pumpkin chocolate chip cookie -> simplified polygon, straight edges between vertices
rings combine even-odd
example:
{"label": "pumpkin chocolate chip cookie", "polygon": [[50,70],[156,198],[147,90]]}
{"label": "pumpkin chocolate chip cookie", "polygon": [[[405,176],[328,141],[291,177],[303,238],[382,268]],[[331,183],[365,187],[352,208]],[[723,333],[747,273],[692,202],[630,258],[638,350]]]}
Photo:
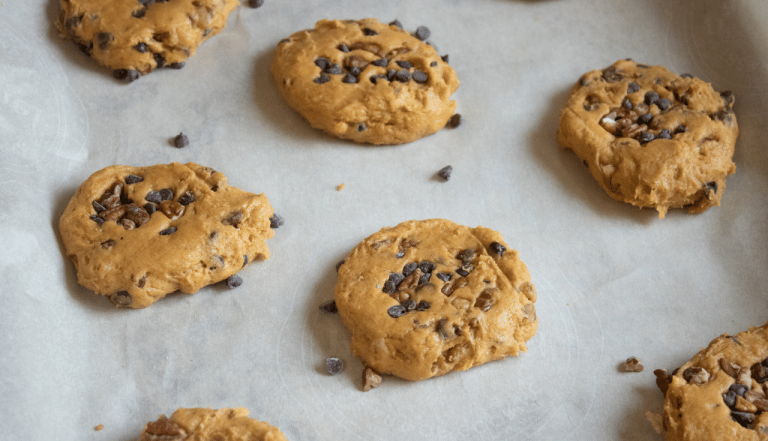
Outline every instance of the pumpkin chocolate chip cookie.
{"label": "pumpkin chocolate chip cookie", "polygon": [[167,67],[178,69],[183,67],[186,59],[193,55],[200,44],[222,30],[231,11],[239,4],[239,0],[125,0],[115,1],[93,0],[60,0],[62,10],[57,24],[61,33],[75,42],[82,51],[113,70],[115,78],[128,81],[133,81],[157,68]]}
{"label": "pumpkin chocolate chip cookie", "polygon": [[351,334],[351,349],[367,367],[378,373],[393,375],[410,380],[419,380],[463,370],[525,351],[527,342],[536,332],[538,323],[534,305],[536,294],[527,269],[514,250],[508,248],[500,234],[484,227],[469,228],[441,218],[421,221],[407,221],[393,228],[386,228],[367,238],[354,249],[339,268],[335,294],[335,303],[343,322]]}
{"label": "pumpkin chocolate chip cookie", "polygon": [[663,426],[667,441],[760,441],[768,440],[768,323],[761,327],[749,329],[734,336],[724,335],[713,340],[708,346],[670,376],[664,370],[656,370],[657,384],[665,395]]}
{"label": "pumpkin chocolate chip cookie", "polygon": [[179,408],[168,418],[162,414],[157,421],[147,423],[140,436],[139,441],[286,441],[284,435],[276,428],[266,423],[248,417],[249,411],[244,408],[225,408],[216,410],[199,408]]}
{"label": "pumpkin chocolate chip cookie", "polygon": [[566,106],[560,116],[558,142],[566,148],[571,149],[582,159],[598,182],[614,199],[638,206],[655,208],[662,219],[670,208],[687,208],[690,213],[698,213],[720,204],[727,176],[735,172],[733,157],[738,130],[733,108],[735,97],[731,92],[718,93],[708,84],[688,74],[676,75],[661,66],[649,66],[621,59],[606,69],[588,72],[576,83]]}
{"label": "pumpkin chocolate chip cookie", "polygon": [[274,235],[270,225],[273,210],[265,196],[248,193],[227,184],[227,178],[221,173],[194,163],[183,164],[173,163],[146,167],[112,166],[96,172],[81,185],[61,216],[59,226],[66,253],[75,265],[79,283],[89,289],[106,296],[118,307],[144,308],[177,289],[190,294],[207,285],[232,277],[249,262],[269,258],[269,250],[265,242]]}
{"label": "pumpkin chocolate chip cookie", "polygon": [[320,20],[313,29],[297,32],[279,43],[271,68],[278,87],[286,101],[315,127],[337,137],[370,144],[400,144],[409,142],[434,133],[444,127],[454,113],[457,104],[450,97],[460,85],[454,71],[447,63],[447,57],[440,57],[432,45],[419,39],[428,37],[429,31],[424,27],[415,37],[403,30],[398,23],[384,24],[374,19],[357,20]]}

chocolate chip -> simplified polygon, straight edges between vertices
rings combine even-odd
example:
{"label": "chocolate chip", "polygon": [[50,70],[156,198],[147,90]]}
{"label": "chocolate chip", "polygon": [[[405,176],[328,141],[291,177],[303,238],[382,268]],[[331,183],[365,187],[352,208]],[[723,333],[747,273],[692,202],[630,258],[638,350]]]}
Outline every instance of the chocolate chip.
{"label": "chocolate chip", "polygon": [[417,263],[413,262],[412,263],[406,264],[403,269],[402,273],[405,277],[409,276],[417,269],[418,265]]}
{"label": "chocolate chip", "polygon": [[471,262],[475,254],[475,250],[473,249],[468,249],[461,251],[457,256],[458,259],[462,261],[465,264]]}
{"label": "chocolate chip", "polygon": [[406,314],[406,310],[403,306],[398,304],[389,308],[387,312],[393,318],[397,318],[402,316]]}
{"label": "chocolate chip", "polygon": [[420,70],[415,70],[412,75],[415,82],[419,84],[423,84],[427,82],[428,78],[428,75],[424,72]]}
{"label": "chocolate chip", "polygon": [[400,304],[405,308],[407,312],[413,311],[416,307],[417,306],[415,301],[411,299],[407,299]]}
{"label": "chocolate chip", "polygon": [[145,200],[151,203],[159,204],[163,199],[161,193],[158,191],[151,191],[145,196]]}
{"label": "chocolate chip", "polygon": [[346,44],[342,43],[341,44],[337,46],[337,49],[341,51],[346,53],[350,52],[350,50]]}
{"label": "chocolate chip", "polygon": [[405,278],[404,274],[396,273],[391,273],[388,279],[384,284],[382,291],[385,293],[390,294],[396,291],[398,286]]}
{"label": "chocolate chip", "polygon": [[506,247],[502,245],[498,242],[495,241],[491,243],[489,247],[491,252],[498,255],[501,258],[506,250]]}
{"label": "chocolate chip", "polygon": [[192,191],[187,191],[179,198],[178,202],[182,205],[186,206],[195,201],[195,199],[194,195]]}
{"label": "chocolate chip", "polygon": [[[354,75],[352,76],[357,77],[359,76],[361,72],[360,68],[356,67],[353,67],[349,68],[349,74]],[[357,79],[356,80],[357,82]]]}
{"label": "chocolate chip", "polygon": [[425,301],[421,301],[417,304],[416,309],[418,311],[424,311],[428,310],[431,306],[431,304],[429,302]]}
{"label": "chocolate chip", "polygon": [[92,205],[96,212],[96,213],[100,213],[104,211],[106,208],[96,201],[92,201]]}
{"label": "chocolate chip", "polygon": [[118,292],[109,296],[110,301],[117,306],[129,306],[132,302],[132,298],[130,294],[126,291],[118,291]]}
{"label": "chocolate chip", "polygon": [[226,284],[230,289],[238,287],[242,285],[243,281],[241,277],[235,274],[230,276],[226,279]]}
{"label": "chocolate chip", "polygon": [[635,93],[636,92],[640,90],[640,87],[638,83],[634,82],[630,82],[628,85],[627,94]]}
{"label": "chocolate chip", "polygon": [[444,180],[447,181],[450,179],[453,168],[449,165],[442,168],[437,172],[437,176],[438,176]]}
{"label": "chocolate chip", "polygon": [[249,0],[248,2],[248,6],[249,6],[252,8],[258,8],[264,5],[264,0]]}
{"label": "chocolate chip", "polygon": [[92,220],[98,224],[100,226],[106,221],[98,215],[91,215],[90,218]]}
{"label": "chocolate chip", "polygon": [[185,68],[185,62],[176,62],[169,64],[167,67],[171,69],[175,69],[178,70],[183,68],[184,66]]}
{"label": "chocolate chip", "polygon": [[[165,189],[161,189],[159,193],[161,198],[161,201],[164,201],[169,200],[167,201],[173,200],[174,196],[174,192],[167,188],[163,188]],[[150,201],[153,202],[155,201]]]}
{"label": "chocolate chip", "polygon": [[319,67],[322,70],[324,70],[331,66],[331,63],[329,59],[323,57],[319,57],[314,61],[315,65]]}
{"label": "chocolate chip", "polygon": [[752,377],[759,383],[765,383],[768,379],[768,367],[767,367],[760,363],[755,363],[750,367]]}
{"label": "chocolate chip", "polygon": [[156,68],[161,68],[165,66],[166,62],[165,58],[160,54],[156,52],[153,56],[153,57],[156,63]]}
{"label": "chocolate chip", "polygon": [[278,214],[274,214],[272,218],[270,218],[270,228],[275,229],[276,229],[284,225],[284,218]]}
{"label": "chocolate chip", "polygon": [[735,421],[741,425],[746,428],[750,428],[756,417],[755,414],[750,413],[746,412],[735,411],[731,411],[731,418]]}
{"label": "chocolate chip", "polygon": [[644,124],[646,125],[650,123],[654,116],[650,113],[646,113],[641,115],[640,115],[636,121],[640,124]]}
{"label": "chocolate chip", "polygon": [[731,389],[729,389],[723,396],[724,403],[730,408],[733,409],[735,405],[737,397],[737,396],[736,392]]}
{"label": "chocolate chip", "polygon": [[395,20],[389,23],[389,25],[393,25],[401,29],[403,29],[403,27],[400,21],[396,19]]}
{"label": "chocolate chip", "polygon": [[671,139],[671,131],[668,129],[662,129],[656,137],[656,138],[661,139]]}
{"label": "chocolate chip", "polygon": [[127,81],[129,83],[130,83],[138,79],[140,76],[139,72],[135,70],[117,69],[113,71],[113,76],[115,79]]}
{"label": "chocolate chip", "polygon": [[436,274],[436,277],[444,282],[446,282],[450,281],[452,277],[452,273],[444,273],[440,272]]}
{"label": "chocolate chip", "polygon": [[647,143],[654,140],[655,138],[653,134],[645,131],[641,131],[637,138],[640,143]]}
{"label": "chocolate chip", "polygon": [[350,73],[348,73],[343,77],[342,82],[344,83],[351,84],[355,84],[358,82],[356,77]]}
{"label": "chocolate chip", "polygon": [[459,126],[461,123],[462,119],[460,114],[456,113],[448,120],[447,126],[451,128],[455,128]]}
{"label": "chocolate chip", "polygon": [[449,55],[447,54],[442,56],[441,57],[442,61],[446,63],[450,62],[449,61]]}
{"label": "chocolate chip", "polygon": [[704,184],[704,188],[707,193],[711,191],[715,194],[716,194],[718,189],[718,185],[716,181],[712,181]]}
{"label": "chocolate chip", "polygon": [[362,31],[365,36],[373,36],[378,35],[378,31],[377,33],[375,30],[368,28],[363,28]]}
{"label": "chocolate chip", "polygon": [[364,131],[367,129],[367,125],[364,123],[359,123],[357,126],[357,131],[360,132]]}
{"label": "chocolate chip", "polygon": [[386,75],[386,79],[389,81],[392,81],[397,73],[397,70],[393,69],[389,69]]}
{"label": "chocolate chip", "polygon": [[659,100],[659,96],[656,92],[652,91],[648,91],[644,96],[644,102],[649,106],[655,103]]}
{"label": "chocolate chip", "polygon": [[623,100],[621,106],[629,110],[632,110],[633,106],[631,100],[630,102],[629,98],[625,97]]}
{"label": "chocolate chip", "polygon": [[139,10],[133,11],[131,15],[135,18],[142,18],[146,15],[146,11],[145,9],[141,9]]}
{"label": "chocolate chip", "polygon": [[412,66],[413,65],[409,62],[405,60],[399,60],[395,62],[397,63],[396,64],[403,69],[410,69]]}
{"label": "chocolate chip", "polygon": [[130,174],[132,175],[128,175],[125,179],[125,183],[129,185],[135,184],[136,183],[141,182],[145,179],[144,178],[136,175]]}
{"label": "chocolate chip", "polygon": [[343,362],[339,358],[333,357],[329,357],[326,361],[326,369],[330,375],[337,375],[343,371]]}
{"label": "chocolate chip", "polygon": [[370,81],[374,84],[376,84],[376,80],[379,79],[383,79],[387,78],[383,75],[375,74],[377,75],[373,75],[370,77]]}
{"label": "chocolate chip", "polygon": [[693,78],[693,75],[689,73],[684,73],[680,75],[682,79],[683,78]]}
{"label": "chocolate chip", "polygon": [[183,148],[189,145],[189,140],[187,136],[182,132],[181,131],[178,135],[173,138],[172,142],[174,147],[179,148]]}
{"label": "chocolate chip", "polygon": [[414,34],[419,40],[424,41],[429,38],[431,34],[430,30],[427,27],[423,26],[419,26],[416,30],[415,34]]}
{"label": "chocolate chip", "polygon": [[318,84],[322,84],[326,83],[331,80],[330,79],[327,75],[323,74],[319,74],[321,75],[314,79],[314,82]]}
{"label": "chocolate chip", "polygon": [[419,278],[418,283],[419,286],[427,284],[430,281],[432,274],[428,272],[427,273],[423,273]]}
{"label": "chocolate chip", "polygon": [[382,67],[386,67],[388,64],[388,60],[385,58],[381,58],[370,62],[375,66]]}
{"label": "chocolate chip", "polygon": [[106,50],[111,44],[114,40],[114,36],[110,33],[106,32],[98,32],[95,37],[96,43],[101,50]]}
{"label": "chocolate chip", "polygon": [[422,272],[427,273],[431,273],[435,268],[435,264],[431,262],[427,261],[422,261],[418,266],[418,267]]}
{"label": "chocolate chip", "polygon": [[335,300],[331,300],[320,305],[319,309],[326,313],[337,313],[338,309],[336,305]]}
{"label": "chocolate chip", "polygon": [[676,127],[674,131],[674,134],[677,134],[686,132],[687,130],[686,126],[685,126],[681,124]]}
{"label": "chocolate chip", "polygon": [[610,67],[603,70],[603,78],[609,83],[614,83],[620,81],[624,78],[623,74],[617,71],[615,67]]}
{"label": "chocolate chip", "polygon": [[163,230],[158,234],[163,235],[169,235],[174,233],[178,230],[177,229],[176,227],[170,227],[168,228]]}
{"label": "chocolate chip", "polygon": [[409,81],[411,77],[411,73],[407,70],[402,69],[398,71],[397,72],[394,77],[396,81],[402,82],[404,83]]}
{"label": "chocolate chip", "polygon": [[345,260],[343,260],[339,261],[336,265],[336,268],[335,266],[337,273],[339,269],[345,262]]}
{"label": "chocolate chip", "polygon": [[249,260],[248,256],[247,255],[243,255],[243,258],[244,260],[241,268],[244,267],[248,264]]}
{"label": "chocolate chip", "polygon": [[326,73],[333,75],[339,75],[343,73],[343,71],[341,67],[338,63],[334,63],[325,70]]}
{"label": "chocolate chip", "polygon": [[663,111],[670,107],[671,103],[668,99],[664,98],[661,98],[655,103],[659,109]]}
{"label": "chocolate chip", "polygon": [[137,51],[141,53],[146,53],[148,49],[148,45],[146,43],[142,42],[138,43],[133,48]]}

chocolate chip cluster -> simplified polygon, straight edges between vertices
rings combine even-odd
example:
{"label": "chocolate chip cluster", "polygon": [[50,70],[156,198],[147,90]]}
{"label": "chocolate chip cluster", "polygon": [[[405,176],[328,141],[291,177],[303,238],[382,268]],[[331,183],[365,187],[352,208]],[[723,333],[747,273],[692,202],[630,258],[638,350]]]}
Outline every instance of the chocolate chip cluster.
{"label": "chocolate chip cluster", "polygon": [[[768,400],[766,387],[768,386],[768,358],[754,364],[750,367],[740,366],[732,361],[722,357],[719,362],[721,369],[736,380],[722,396],[724,402],[731,411],[731,418],[744,427],[750,429],[757,429],[756,424],[759,417],[763,412],[768,412]],[[752,380],[761,385],[763,390],[752,388]]]}

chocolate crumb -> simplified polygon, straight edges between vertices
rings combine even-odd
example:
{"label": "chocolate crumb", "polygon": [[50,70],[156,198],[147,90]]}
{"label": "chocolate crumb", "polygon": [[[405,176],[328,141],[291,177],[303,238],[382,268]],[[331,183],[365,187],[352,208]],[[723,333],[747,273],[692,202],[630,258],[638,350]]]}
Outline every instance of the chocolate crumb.
{"label": "chocolate crumb", "polygon": [[330,375],[337,375],[343,371],[343,362],[341,359],[334,357],[329,357],[326,361],[326,369]]}
{"label": "chocolate crumb", "polygon": [[453,169],[451,165],[449,165],[440,169],[437,173],[437,175],[445,181],[447,181],[450,179],[452,172]]}
{"label": "chocolate crumb", "polygon": [[621,370],[624,372],[642,372],[644,368],[639,359],[633,356],[626,359],[626,361],[621,364]]}
{"label": "chocolate crumb", "polygon": [[270,228],[275,229],[276,229],[284,225],[284,218],[278,214],[275,213],[271,219],[270,217]]}
{"label": "chocolate crumb", "polygon": [[238,287],[242,285],[243,281],[241,277],[235,274],[230,276],[226,279],[226,284],[230,289]]}
{"label": "chocolate crumb", "polygon": [[461,115],[457,113],[456,112],[448,121],[447,126],[451,128],[455,128],[459,126],[461,123]]}
{"label": "chocolate crumb", "polygon": [[183,148],[188,146],[189,144],[189,140],[187,136],[182,132],[181,131],[178,135],[173,138],[172,143],[174,147],[179,148]]}

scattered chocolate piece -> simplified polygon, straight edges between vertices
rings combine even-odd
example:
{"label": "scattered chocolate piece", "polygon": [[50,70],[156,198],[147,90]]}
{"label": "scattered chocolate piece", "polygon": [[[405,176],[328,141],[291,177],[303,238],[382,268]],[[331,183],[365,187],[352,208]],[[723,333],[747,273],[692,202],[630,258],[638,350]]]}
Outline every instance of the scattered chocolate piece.
{"label": "scattered chocolate piece", "polygon": [[163,235],[169,235],[174,233],[178,230],[177,229],[176,227],[170,227],[168,228],[163,230],[158,234]]}
{"label": "scattered chocolate piece", "polygon": [[245,267],[248,264],[249,260],[249,259],[247,255],[243,255],[243,258],[244,260],[242,265],[241,268]]}
{"label": "scattered chocolate piece", "polygon": [[420,263],[419,262],[418,268],[424,273],[431,273],[435,268],[436,267],[434,263],[428,261],[424,261]]}
{"label": "scattered chocolate piece", "polygon": [[337,313],[338,311],[335,301],[336,300],[331,300],[320,305],[319,309],[326,313]]}
{"label": "scattered chocolate piece", "polygon": [[630,98],[625,97],[623,100],[621,105],[628,110],[632,110],[633,108],[632,102],[628,99]]}
{"label": "scattered chocolate piece", "polygon": [[644,368],[640,361],[635,357],[633,356],[626,359],[626,361],[621,364],[622,371],[627,372],[643,372]]}
{"label": "scattered chocolate piece", "polygon": [[710,375],[704,368],[698,367],[688,367],[683,373],[683,378],[689,383],[699,385],[703,384],[709,381]]}
{"label": "scattered chocolate piece", "polygon": [[371,62],[372,65],[379,67],[386,67],[388,64],[388,60],[385,58],[381,58]]}
{"label": "scattered chocolate piece", "polygon": [[731,411],[731,415],[732,419],[741,425],[745,428],[751,428],[752,424],[757,416],[751,413],[738,411]]}
{"label": "scattered chocolate piece", "polygon": [[377,74],[376,75],[372,75],[370,78],[370,81],[374,84],[376,84],[376,80],[379,79],[383,79],[387,78],[383,75]]}
{"label": "scattered chocolate piece", "polygon": [[416,309],[418,311],[424,311],[428,310],[431,306],[431,304],[429,302],[425,301],[421,301],[417,304]]}
{"label": "scattered chocolate piece", "polygon": [[393,69],[391,69],[387,71],[386,78],[388,81],[392,81],[397,73],[397,70]]}
{"label": "scattered chocolate piece", "polygon": [[656,137],[658,139],[672,139],[671,132],[669,129],[662,129]]}
{"label": "scattered chocolate piece", "polygon": [[451,128],[455,128],[459,126],[461,123],[461,115],[457,113],[452,116],[451,117],[448,121],[447,126]]}
{"label": "scattered chocolate piece", "polygon": [[238,287],[242,285],[243,281],[241,277],[235,274],[230,276],[226,279],[226,284],[230,289]]}
{"label": "scattered chocolate piece", "polygon": [[401,306],[402,306],[406,309],[406,313],[407,312],[413,311],[416,307],[417,305],[415,301],[411,299],[406,299],[405,301],[401,302]]}
{"label": "scattered chocolate piece", "polygon": [[416,38],[417,38],[422,41],[424,41],[428,39],[431,34],[430,30],[427,27],[423,26],[419,26],[414,34]]}
{"label": "scattered chocolate piece", "polygon": [[437,175],[445,181],[447,181],[450,179],[452,172],[453,169],[451,165],[449,165],[444,167],[437,172]]}
{"label": "scattered chocolate piece", "polygon": [[250,6],[252,8],[258,8],[264,5],[264,0],[248,0],[248,6]]}
{"label": "scattered chocolate piece", "polygon": [[96,212],[99,213],[100,213],[106,209],[106,208],[96,201],[92,201],[92,205]]}
{"label": "scattered chocolate piece", "polygon": [[671,103],[668,99],[664,98],[661,98],[655,103],[659,109],[663,111],[664,110],[668,109],[670,107]]}
{"label": "scattered chocolate piece", "polygon": [[284,218],[278,214],[275,213],[271,219],[270,217],[270,228],[275,229],[276,229],[284,225]]}
{"label": "scattered chocolate piece", "polygon": [[182,132],[181,131],[178,135],[173,138],[172,142],[175,148],[183,148],[188,146],[189,144],[189,140],[187,136]]}
{"label": "scattered chocolate piece", "polygon": [[380,386],[382,381],[382,377],[376,372],[371,368],[366,366],[363,371],[362,377],[363,385],[363,390],[366,392],[373,388]]}
{"label": "scattered chocolate piece", "polygon": [[644,96],[644,102],[649,106],[655,103],[659,100],[659,94],[653,91],[648,91]]}
{"label": "scattered chocolate piece", "polygon": [[337,375],[343,371],[343,363],[341,359],[334,357],[329,357],[326,361],[326,369],[330,375]]}

